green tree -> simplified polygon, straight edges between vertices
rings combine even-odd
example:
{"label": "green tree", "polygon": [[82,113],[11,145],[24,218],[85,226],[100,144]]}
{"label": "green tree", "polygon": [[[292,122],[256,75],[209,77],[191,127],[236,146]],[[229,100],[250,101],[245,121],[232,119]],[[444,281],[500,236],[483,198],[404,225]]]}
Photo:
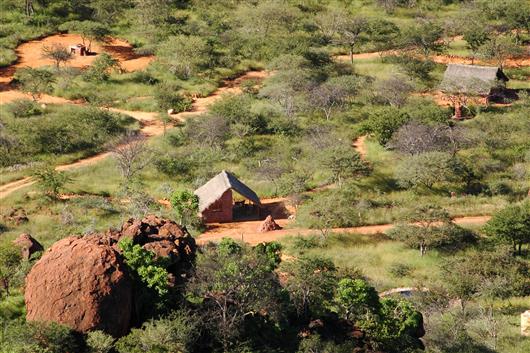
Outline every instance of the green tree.
{"label": "green tree", "polygon": [[361,317],[369,313],[377,312],[379,309],[379,297],[377,291],[365,281],[361,279],[352,279],[347,278],[339,280],[334,301],[337,307],[339,314],[345,319],[354,322]]}
{"label": "green tree", "polygon": [[494,214],[484,227],[485,232],[490,235],[512,243],[514,256],[516,254],[522,255],[522,245],[530,243],[530,202],[526,202],[521,204],[510,205]]}
{"label": "green tree", "polygon": [[109,353],[114,347],[114,343],[115,339],[111,336],[107,334],[102,331],[97,330],[95,331],[88,332],[86,341],[89,353]]}
{"label": "green tree", "polygon": [[490,35],[489,31],[484,26],[477,23],[471,22],[473,23],[469,24],[464,32],[463,37],[467,44],[468,49],[471,50],[472,56],[472,64],[474,64],[475,57],[479,51],[480,47],[485,44],[488,40]]}
{"label": "green tree", "polygon": [[331,260],[323,257],[303,255],[294,261],[284,262],[281,267],[281,271],[286,273],[288,278],[285,287],[289,294],[292,302],[300,317],[306,319],[313,315],[319,315],[326,311],[333,298],[337,282],[335,266]]}
{"label": "green tree", "polygon": [[42,46],[42,56],[53,61],[55,65],[57,70],[59,70],[60,64],[63,63],[65,64],[73,58],[72,54],[65,45],[59,44],[54,44],[50,46]]}
{"label": "green tree", "polygon": [[407,157],[400,162],[395,170],[395,176],[400,186],[407,188],[412,188],[417,189],[422,186],[431,191],[434,191],[434,186],[438,183],[448,182],[456,179],[454,159],[449,153],[435,151],[422,153]]}
{"label": "green tree", "polygon": [[440,207],[431,205],[417,207],[404,218],[405,224],[398,226],[390,231],[389,236],[398,240],[403,241],[412,247],[418,248],[422,257],[423,257],[429,248],[439,246],[450,241],[450,235],[443,231],[444,227],[448,227],[452,222],[451,218],[446,210]]}
{"label": "green tree", "polygon": [[432,53],[441,53],[445,48],[442,40],[443,34],[443,28],[434,22],[428,21],[420,21],[410,27],[403,33],[404,37],[403,45],[411,47],[423,55],[423,56],[427,60]]}
{"label": "green tree", "polygon": [[353,55],[355,48],[359,43],[366,39],[365,37],[368,29],[368,23],[366,19],[361,17],[351,17],[353,18],[344,17],[339,23],[338,31],[339,35],[336,41],[337,44],[347,47],[349,52],[351,62],[353,65],[354,61]]}
{"label": "green tree", "polygon": [[16,71],[15,78],[20,84],[22,91],[27,93],[31,95],[33,101],[37,101],[43,94],[47,93],[51,93],[55,80],[52,73],[46,70],[42,69],[28,68],[30,67],[22,69]]}
{"label": "green tree", "polygon": [[334,147],[327,150],[322,164],[332,173],[332,181],[338,183],[340,188],[345,180],[370,174],[371,169],[367,162],[362,159],[359,153],[349,146],[344,146],[340,146]]}
{"label": "green tree", "polygon": [[48,196],[54,199],[58,198],[61,190],[67,184],[73,180],[64,172],[58,171],[51,167],[47,167],[42,169],[41,169],[34,172],[34,175],[37,179],[37,184],[40,189]]}
{"label": "green tree", "polygon": [[173,209],[176,215],[178,221],[180,225],[187,226],[196,224],[196,220],[198,216],[199,210],[199,200],[198,196],[189,191],[185,190],[180,190],[174,192],[171,197],[170,201]]}
{"label": "green tree", "polygon": [[392,136],[397,130],[411,119],[409,115],[398,108],[391,107],[389,108],[377,109],[372,112],[367,120],[362,123],[361,130],[362,133],[367,133],[374,136],[376,138],[380,145],[385,146],[390,140]]}
{"label": "green tree", "polygon": [[110,76],[110,71],[120,69],[120,65],[118,60],[114,58],[110,55],[106,53],[102,53],[97,57],[89,68],[84,74],[83,77],[88,80],[96,82],[103,82],[108,80]]}
{"label": "green tree", "polygon": [[[222,251],[215,249],[207,249],[198,256],[194,275],[187,287],[187,292],[188,299],[202,304],[206,311],[211,332],[216,336],[224,351],[227,351],[238,342],[238,338],[248,328],[244,324],[245,320],[250,320],[254,318],[264,317],[268,320],[277,320],[281,312],[281,297],[280,293],[281,289],[275,273],[270,269],[270,259],[243,245],[237,252],[229,251]],[[234,244],[226,240],[225,244]],[[231,245],[230,249],[234,250]]]}
{"label": "green tree", "polygon": [[184,79],[188,79],[197,72],[197,70],[206,66],[210,63],[210,49],[208,44],[205,39],[199,36],[191,36],[179,35],[168,38],[168,40],[161,44],[157,52],[157,56],[162,64],[168,67],[169,71],[178,77]]}
{"label": "green tree", "polygon": [[22,260],[21,256],[21,252],[19,248],[5,241],[0,244],[0,299],[2,299],[4,292],[6,297],[10,295],[11,281],[15,275]]}
{"label": "green tree", "polygon": [[518,45],[512,37],[507,35],[497,35],[491,37],[487,42],[480,47],[480,55],[485,59],[494,60],[498,66],[502,69],[507,59],[510,58],[520,56],[523,52],[522,48]]}

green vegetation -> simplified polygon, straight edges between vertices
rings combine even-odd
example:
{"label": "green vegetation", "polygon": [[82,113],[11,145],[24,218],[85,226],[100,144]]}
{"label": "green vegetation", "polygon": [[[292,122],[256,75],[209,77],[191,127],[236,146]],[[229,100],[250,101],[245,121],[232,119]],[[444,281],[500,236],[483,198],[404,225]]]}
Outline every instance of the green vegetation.
{"label": "green vegetation", "polygon": [[[13,101],[0,107],[0,185],[30,176],[33,182],[4,197],[0,201],[0,352],[353,352],[418,352],[422,333],[426,352],[518,352],[530,350],[530,344],[518,331],[520,313],[529,307],[530,228],[528,194],[530,187],[529,94],[530,67],[515,65],[516,60],[528,58],[530,5],[518,0],[457,0],[247,1],[177,1],[155,0],[28,1],[0,0],[0,67],[16,62],[15,48],[23,42],[61,31],[79,35],[89,51],[108,45],[115,38],[127,39],[132,47],[97,53],[89,67],[74,69],[69,48],[51,43],[35,56],[51,59],[49,67],[17,68],[12,83],[2,83],[2,91],[18,89],[32,98]],[[86,234],[116,226],[125,219],[151,213],[175,219],[198,236],[206,227],[197,216],[199,199],[191,192],[222,170],[231,170],[263,199],[275,196],[296,210],[296,220],[288,223],[285,231],[315,229],[317,235],[292,237],[251,247],[228,239],[202,246],[192,269],[180,278],[168,278],[170,263],[128,240],[119,243],[135,283],[135,326],[127,336],[115,339],[98,330],[82,335],[56,324],[27,323],[24,319],[23,280],[35,260],[25,261],[10,241],[24,231],[32,234],[46,247],[70,234]],[[461,98],[464,121],[452,119],[454,109],[439,103],[440,82],[448,59],[500,66],[510,79],[508,105],[484,104],[457,91],[450,99]],[[111,150],[112,156],[63,172],[55,167]],[[362,235],[335,228],[395,224],[383,234]],[[127,72],[122,60],[154,55],[154,60],[140,70]],[[11,217],[12,209],[23,207],[29,219],[21,223]],[[404,294],[379,297],[378,293],[398,287],[409,287]],[[76,102],[41,104],[50,95]],[[133,111],[142,121],[117,113],[115,108]],[[460,220],[461,216],[493,216],[485,225],[487,218]],[[221,87],[225,93],[201,101]],[[2,76],[11,77],[11,68],[2,68]],[[196,109],[192,116],[172,114]],[[249,70],[263,70],[245,77],[239,77]]]}

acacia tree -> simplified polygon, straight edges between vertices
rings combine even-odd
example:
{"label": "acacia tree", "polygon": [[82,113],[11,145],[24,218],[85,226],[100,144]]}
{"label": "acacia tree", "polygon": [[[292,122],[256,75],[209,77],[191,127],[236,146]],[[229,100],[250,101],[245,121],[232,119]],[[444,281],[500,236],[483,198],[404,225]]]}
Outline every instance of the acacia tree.
{"label": "acacia tree", "polygon": [[464,32],[463,37],[467,44],[468,49],[471,50],[472,56],[471,58],[472,60],[471,64],[473,65],[476,57],[482,45],[484,45],[489,39],[490,34],[486,27],[478,24],[479,23],[472,22],[466,29]]}
{"label": "acacia tree", "polygon": [[47,58],[53,61],[55,65],[57,70],[59,70],[61,62],[65,64],[73,58],[72,54],[65,45],[55,43],[50,46],[42,46],[42,53],[43,57]]}
{"label": "acacia tree", "polygon": [[412,49],[418,51],[427,60],[432,53],[441,53],[445,48],[443,41],[443,28],[434,22],[428,21],[422,21],[417,24],[408,28],[404,34],[404,45],[409,47]]}
{"label": "acacia tree", "polygon": [[513,247],[513,254],[522,254],[522,245],[530,243],[530,202],[517,205],[510,205],[494,214],[494,216],[489,220],[484,229],[489,235],[511,242]]}
{"label": "acacia tree", "polygon": [[197,36],[176,35],[171,37],[166,41],[160,45],[157,52],[157,56],[162,64],[166,66],[171,73],[183,79],[188,79],[197,72],[199,68],[206,66],[210,63],[210,48],[207,42],[203,37]]}
{"label": "acacia tree", "polygon": [[370,173],[371,169],[367,162],[362,159],[359,153],[349,146],[339,146],[331,148],[326,151],[323,162],[324,166],[328,168],[332,175],[332,181],[337,183],[339,187],[342,186],[344,180],[367,175]]}
{"label": "acacia tree", "polygon": [[354,17],[352,18],[345,18],[340,22],[340,26],[338,31],[339,35],[335,42],[340,45],[348,47],[351,63],[354,64],[354,58],[353,58],[355,47],[365,38],[363,37],[366,33],[368,23],[366,19],[361,17]]}
{"label": "acacia tree", "polygon": [[141,171],[151,163],[151,159],[149,156],[150,151],[142,137],[132,133],[128,133],[123,139],[119,145],[114,149],[113,154],[119,169],[124,179],[124,186],[127,192],[132,183]]}
{"label": "acacia tree", "polygon": [[53,88],[53,84],[55,80],[52,73],[46,70],[42,69],[36,69],[28,67],[17,71],[15,77],[20,83],[22,91],[27,93],[31,95],[32,99],[36,102],[43,94],[51,92]]}
{"label": "acacia tree", "polygon": [[390,236],[396,239],[401,240],[410,245],[419,248],[421,258],[426,254],[428,248],[441,244],[446,241],[444,233],[439,231],[441,227],[450,225],[452,222],[451,218],[446,210],[440,207],[432,205],[426,205],[417,208],[404,217],[405,223],[395,228],[390,232]]}
{"label": "acacia tree", "polygon": [[510,58],[519,56],[524,52],[520,46],[516,43],[512,37],[507,35],[502,36],[498,35],[492,37],[484,44],[480,48],[480,55],[485,59],[490,59],[495,61],[498,66],[502,69],[507,59]]}
{"label": "acacia tree", "polygon": [[450,181],[455,179],[454,160],[450,154],[442,152],[433,151],[418,154],[406,158],[399,163],[395,171],[395,176],[398,181],[398,184],[404,187],[417,189],[422,186],[433,192],[435,183],[440,183]]}

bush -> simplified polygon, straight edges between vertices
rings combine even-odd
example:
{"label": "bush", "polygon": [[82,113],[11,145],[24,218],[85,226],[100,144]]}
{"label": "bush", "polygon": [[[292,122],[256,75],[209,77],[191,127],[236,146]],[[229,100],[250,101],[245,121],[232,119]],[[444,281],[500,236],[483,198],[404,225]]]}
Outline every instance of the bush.
{"label": "bush", "polygon": [[12,113],[15,118],[20,118],[29,117],[42,114],[42,111],[39,105],[35,102],[31,100],[25,99],[20,99],[14,101],[8,105],[8,110]]}
{"label": "bush", "polygon": [[389,270],[388,270],[391,275],[396,278],[400,278],[407,277],[411,275],[414,269],[413,267],[407,264],[401,263],[395,263],[390,266]]}

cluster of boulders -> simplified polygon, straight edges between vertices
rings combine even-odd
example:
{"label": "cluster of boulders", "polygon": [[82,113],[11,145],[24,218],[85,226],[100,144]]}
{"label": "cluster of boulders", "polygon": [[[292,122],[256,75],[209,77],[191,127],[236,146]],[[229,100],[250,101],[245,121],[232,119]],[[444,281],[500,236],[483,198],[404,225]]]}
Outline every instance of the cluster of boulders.
{"label": "cluster of boulders", "polygon": [[29,220],[26,211],[22,208],[13,208],[4,216],[4,220],[17,226],[28,222]]}
{"label": "cluster of boulders", "polygon": [[130,327],[133,310],[134,295],[132,278],[125,264],[118,245],[119,240],[125,237],[162,257],[170,257],[171,263],[170,271],[173,278],[180,276],[182,269],[190,266],[195,255],[195,241],[187,231],[174,222],[153,216],[148,216],[142,219],[131,219],[124,223],[120,230],[111,229],[103,233],[92,234],[81,237],[72,236],[59,241],[46,251],[41,258],[32,268],[26,279],[25,297],[27,312],[27,319],[31,321],[52,321],[64,324],[78,331],[102,330],[116,337],[126,334]]}

